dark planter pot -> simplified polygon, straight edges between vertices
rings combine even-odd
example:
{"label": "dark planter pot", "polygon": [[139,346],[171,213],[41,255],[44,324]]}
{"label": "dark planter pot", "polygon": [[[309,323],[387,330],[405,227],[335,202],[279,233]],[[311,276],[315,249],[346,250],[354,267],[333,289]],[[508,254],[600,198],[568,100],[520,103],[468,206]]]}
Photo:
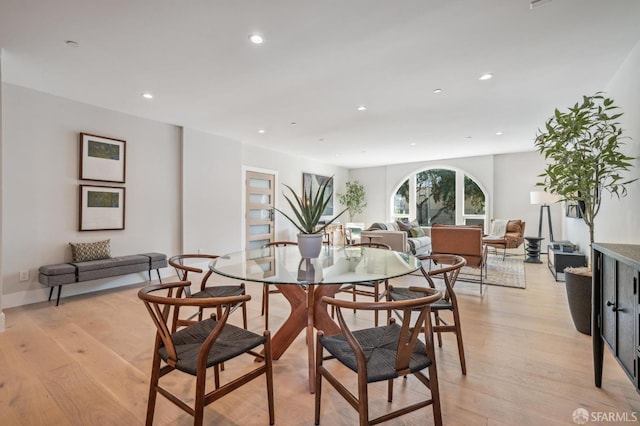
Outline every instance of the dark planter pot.
{"label": "dark planter pot", "polygon": [[571,272],[571,267],[565,270],[565,274],[567,298],[571,315],[576,329],[580,332],[587,335],[591,335],[591,320],[592,298],[592,276]]}

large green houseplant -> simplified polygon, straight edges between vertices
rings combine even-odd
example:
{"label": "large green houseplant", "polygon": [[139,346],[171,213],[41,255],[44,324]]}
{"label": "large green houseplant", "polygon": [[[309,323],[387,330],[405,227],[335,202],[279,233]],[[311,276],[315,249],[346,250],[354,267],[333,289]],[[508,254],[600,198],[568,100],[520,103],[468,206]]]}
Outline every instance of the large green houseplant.
{"label": "large green houseplant", "polygon": [[[332,189],[328,189],[328,185],[331,179],[326,179],[318,188],[315,194],[303,194],[300,197],[290,185],[283,184],[289,190],[291,197],[283,194],[295,216],[295,219],[280,209],[276,208],[274,209],[279,212],[295,226],[300,232],[298,235],[298,243],[303,257],[317,257],[320,253],[322,241],[322,233],[326,227],[332,223],[348,209],[345,209],[331,219],[325,221],[322,226],[318,226],[323,213],[331,200]],[[311,246],[307,252],[307,245]]]}
{"label": "large green houseplant", "polygon": [[[544,171],[540,176],[543,180],[536,185],[544,187],[545,191],[559,196],[561,201],[577,203],[579,213],[589,230],[590,249],[594,241],[595,218],[599,214],[603,194],[607,192],[620,198],[627,194],[626,185],[636,180],[625,177],[626,173],[632,166],[633,157],[625,155],[622,151],[624,137],[618,119],[622,114],[612,100],[600,92],[587,96],[564,112],[556,109],[554,115],[546,121],[544,131],[539,131],[535,139],[535,146],[548,162]],[[590,335],[591,277],[590,272],[565,270],[569,306],[577,330]]]}
{"label": "large green houseplant", "polygon": [[347,207],[349,216],[349,222],[353,222],[356,215],[363,212],[367,205],[365,198],[365,192],[364,185],[357,180],[346,182],[346,191],[342,194],[338,194],[338,199],[341,204]]}

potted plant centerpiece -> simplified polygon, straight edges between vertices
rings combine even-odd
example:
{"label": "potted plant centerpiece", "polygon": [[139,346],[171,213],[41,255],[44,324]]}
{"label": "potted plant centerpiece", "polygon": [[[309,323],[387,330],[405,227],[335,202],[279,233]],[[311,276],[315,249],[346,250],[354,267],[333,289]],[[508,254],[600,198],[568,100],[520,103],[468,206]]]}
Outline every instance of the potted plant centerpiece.
{"label": "potted plant centerpiece", "polygon": [[283,193],[297,220],[295,220],[280,209],[274,208],[282,214],[301,232],[297,235],[298,241],[298,247],[303,258],[314,258],[319,256],[322,246],[323,230],[332,223],[348,209],[345,209],[333,218],[325,222],[322,226],[318,226],[323,213],[331,200],[332,189],[327,189],[330,179],[326,179],[318,188],[315,194],[304,194],[300,196],[288,185],[284,185],[291,193],[291,198]]}
{"label": "potted plant centerpiece", "polygon": [[[565,112],[556,109],[554,115],[546,121],[544,131],[538,131],[535,141],[535,146],[548,162],[543,173],[538,175],[544,179],[536,185],[544,187],[545,191],[558,195],[561,201],[576,203],[583,219],[589,230],[590,250],[594,240],[595,218],[599,212],[603,194],[607,192],[620,198],[627,195],[626,185],[637,179],[628,179],[623,175],[632,167],[631,160],[635,159],[622,153],[623,130],[617,120],[622,114],[612,99],[605,97],[601,91],[591,96],[584,96],[582,102],[577,103]],[[566,268],[565,273],[567,293],[570,311],[577,330],[590,336],[591,328],[591,319],[592,280],[590,268],[580,269]]]}

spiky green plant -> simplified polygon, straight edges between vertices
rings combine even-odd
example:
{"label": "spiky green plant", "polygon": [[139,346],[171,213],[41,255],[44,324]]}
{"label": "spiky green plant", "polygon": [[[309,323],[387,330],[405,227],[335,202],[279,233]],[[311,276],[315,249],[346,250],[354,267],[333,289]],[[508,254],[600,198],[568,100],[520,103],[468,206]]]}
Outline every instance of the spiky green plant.
{"label": "spiky green plant", "polygon": [[325,196],[330,179],[326,179],[319,187],[315,194],[310,194],[309,199],[305,193],[300,197],[289,185],[283,184],[291,193],[293,200],[283,193],[283,195],[289,204],[297,219],[295,220],[280,209],[274,208],[286,218],[303,234],[312,234],[321,232],[347,210],[345,209],[333,218],[325,223],[323,227],[317,228],[319,222],[325,209],[331,200],[331,196],[332,188],[327,196]]}

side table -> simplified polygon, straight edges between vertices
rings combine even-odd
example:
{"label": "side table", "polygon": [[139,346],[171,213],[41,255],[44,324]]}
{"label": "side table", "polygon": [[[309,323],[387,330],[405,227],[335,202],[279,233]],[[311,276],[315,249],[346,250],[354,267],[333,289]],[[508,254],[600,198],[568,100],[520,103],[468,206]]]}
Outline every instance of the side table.
{"label": "side table", "polygon": [[545,239],[541,237],[524,237],[527,242],[526,247],[527,258],[523,261],[526,263],[537,263],[539,264],[543,262],[540,259],[540,253],[541,241]]}
{"label": "side table", "polygon": [[578,252],[566,252],[556,248],[551,244],[548,245],[548,266],[556,281],[564,281],[564,269],[568,267],[580,267],[587,266],[586,256],[582,253]]}

